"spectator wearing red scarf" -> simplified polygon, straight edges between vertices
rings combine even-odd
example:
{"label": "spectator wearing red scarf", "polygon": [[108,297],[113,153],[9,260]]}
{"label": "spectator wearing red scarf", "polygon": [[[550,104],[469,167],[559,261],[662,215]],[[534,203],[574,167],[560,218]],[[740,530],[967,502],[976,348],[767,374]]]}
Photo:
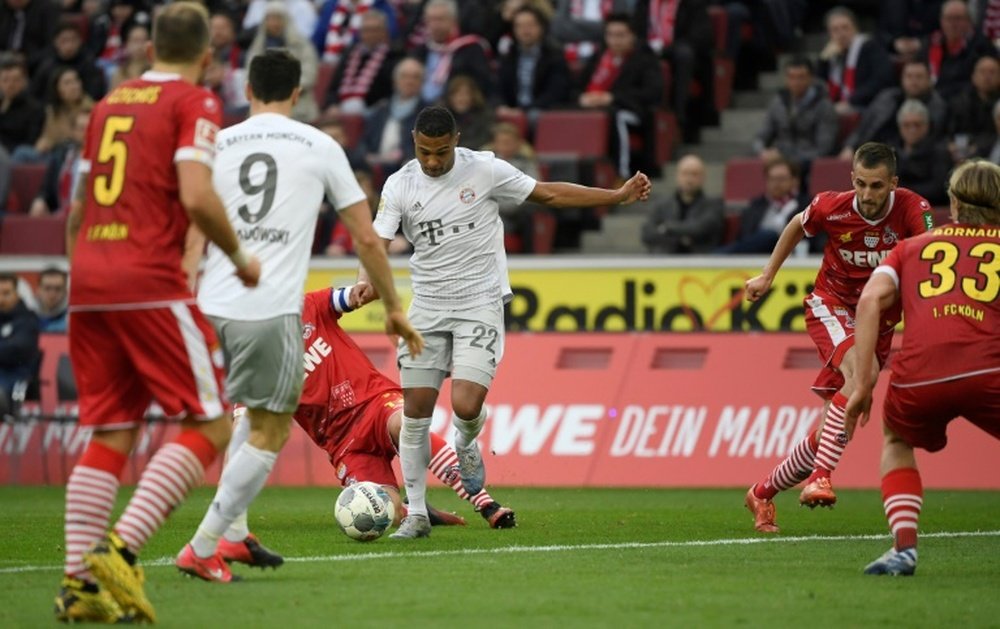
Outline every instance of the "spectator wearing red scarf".
{"label": "spectator wearing red scarf", "polygon": [[877,40],[859,32],[857,19],[853,12],[844,7],[836,7],[827,13],[826,24],[829,40],[822,52],[818,72],[820,78],[826,81],[830,97],[838,114],[844,114],[865,108],[881,90],[893,84],[893,70],[888,56]]}
{"label": "spectator wearing red scarf", "polygon": [[941,8],[940,29],[931,34],[924,42],[921,57],[928,63],[936,91],[947,100],[954,98],[968,85],[976,62],[980,57],[997,54],[992,45],[984,36],[975,31],[967,5],[960,0],[949,0]]}
{"label": "spectator wearing red scarf", "polygon": [[[653,111],[662,104],[663,85],[657,56],[644,44],[640,44],[629,18],[626,14],[612,14],[606,21],[604,50],[592,58],[583,74],[583,92],[579,98],[579,106],[588,109],[609,109],[612,115],[612,151],[621,177],[626,180],[637,170],[648,172],[654,169],[652,133]],[[630,132],[634,132],[641,141],[638,163],[631,160],[629,138]]]}

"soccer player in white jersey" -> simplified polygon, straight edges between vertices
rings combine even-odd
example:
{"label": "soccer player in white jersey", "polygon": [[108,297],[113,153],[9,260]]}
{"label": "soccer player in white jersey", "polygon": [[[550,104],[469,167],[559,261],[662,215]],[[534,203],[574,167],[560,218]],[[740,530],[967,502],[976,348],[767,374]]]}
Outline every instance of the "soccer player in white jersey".
{"label": "soccer player in white jersey", "polygon": [[[419,354],[423,340],[409,323],[395,291],[385,250],[372,228],[368,203],[355,179],[342,148],[324,133],[288,117],[300,94],[300,62],[285,50],[270,50],[251,60],[247,95],[251,103],[251,116],[247,121],[219,132],[216,141],[218,154],[212,178],[244,249],[267,261],[268,274],[262,277],[257,290],[246,290],[232,273],[230,261],[217,247],[210,247],[197,302],[217,329],[227,368],[226,390],[231,400],[247,407],[250,425],[247,439],[233,438],[217,492],[196,534],[179,555],[175,564],[184,572],[212,581],[228,581],[233,578],[219,551],[220,537],[246,509],[265,483],[279,451],[287,439],[292,415],[298,404],[303,382],[301,311],[305,278],[319,208],[324,196],[328,197],[349,229],[362,262],[379,290],[388,292],[386,331],[404,336],[407,347]],[[247,539],[236,542],[255,547],[256,543],[247,533]]]}
{"label": "soccer player in white jersey", "polygon": [[[426,508],[426,469],[430,453],[429,426],[443,378],[452,375],[452,419],[463,485],[470,494],[479,493],[485,481],[485,469],[476,439],[486,419],[484,403],[504,347],[503,304],[510,298],[499,206],[518,205],[526,200],[555,207],[588,207],[621,204],[647,199],[651,188],[648,178],[639,172],[615,191],[560,182],[537,182],[492,153],[456,148],[459,136],[452,113],[441,107],[429,107],[419,113],[413,132],[417,157],[387,179],[374,225],[377,234],[390,243],[400,225],[415,250],[410,259],[413,299],[410,309],[411,320],[427,341],[426,350],[417,357],[402,343],[397,349],[404,394],[404,413],[399,442],[399,452],[410,512],[392,538],[401,539],[427,537],[431,531]],[[375,298],[375,290],[366,290],[361,300]],[[360,280],[368,280],[362,268]]]}

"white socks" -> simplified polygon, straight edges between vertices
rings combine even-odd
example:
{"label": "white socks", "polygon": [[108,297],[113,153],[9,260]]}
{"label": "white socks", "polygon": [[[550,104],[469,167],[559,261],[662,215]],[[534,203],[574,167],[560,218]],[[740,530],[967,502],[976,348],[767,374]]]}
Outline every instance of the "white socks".
{"label": "white socks", "polygon": [[[250,431],[250,422],[247,416],[248,410],[243,408],[233,413],[233,427],[231,439],[227,449],[226,458],[227,464],[236,454],[239,449],[248,439]],[[224,533],[224,538],[231,542],[242,542],[249,534],[247,512],[245,511],[238,516]]]}
{"label": "white socks", "polygon": [[463,449],[468,447],[479,435],[484,425],[487,415],[485,405],[481,410],[479,416],[472,420],[466,420],[459,418],[456,414],[452,413],[452,424],[456,428],[455,441],[455,447]]}
{"label": "white socks", "polygon": [[232,523],[245,513],[249,505],[263,487],[276,460],[278,453],[258,449],[244,442],[229,460],[223,472],[216,495],[194,537],[191,544],[196,555],[203,558],[211,557],[215,553],[219,539]]}
{"label": "white socks", "polygon": [[429,432],[432,418],[411,418],[403,415],[399,439],[399,455],[408,501],[408,514],[417,514],[427,516],[426,497],[426,476],[431,457],[430,438]]}

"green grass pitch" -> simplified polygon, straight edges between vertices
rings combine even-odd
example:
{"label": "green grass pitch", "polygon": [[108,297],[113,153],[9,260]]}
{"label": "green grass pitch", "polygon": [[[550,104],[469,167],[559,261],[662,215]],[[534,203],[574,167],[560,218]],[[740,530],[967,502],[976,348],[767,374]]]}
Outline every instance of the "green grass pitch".
{"label": "green grass pitch", "polygon": [[[834,511],[799,509],[794,491],[777,498],[781,536],[755,534],[742,503],[744,490],[494,489],[494,497],[517,510],[518,529],[496,532],[446,489],[431,490],[431,503],[467,516],[469,527],[435,528],[430,539],[400,542],[386,538],[365,544],[352,541],[335,529],[331,511],[337,489],[267,488],[253,506],[250,525],[266,545],[284,553],[289,562],[277,571],[262,572],[236,566],[244,581],[224,586],[181,577],[170,561],[194,530],[212,493],[207,487],[197,491],[146,548],[147,590],[164,627],[365,627],[432,626],[617,627],[944,627],[1000,627],[1000,492],[926,492],[919,566],[914,578],[868,577],[860,569],[890,546],[876,491],[841,491]],[[63,488],[4,487],[0,489],[0,628],[52,626],[52,602],[61,576]]]}

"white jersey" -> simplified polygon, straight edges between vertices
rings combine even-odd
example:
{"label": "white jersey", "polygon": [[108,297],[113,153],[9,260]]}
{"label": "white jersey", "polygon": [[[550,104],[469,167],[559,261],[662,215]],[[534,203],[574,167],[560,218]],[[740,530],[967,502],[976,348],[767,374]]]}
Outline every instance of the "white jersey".
{"label": "white jersey", "polygon": [[522,204],[535,188],[536,181],[492,153],[456,148],[454,167],[441,177],[430,177],[424,174],[417,160],[412,160],[386,180],[374,226],[375,230],[383,239],[392,239],[401,223],[405,237],[415,247],[410,262],[414,306],[435,309],[473,308],[509,300],[510,292],[499,207]]}
{"label": "white jersey", "polygon": [[234,268],[227,255],[214,245],[209,246],[205,271],[199,288],[198,305],[205,314],[237,320],[261,320],[301,312],[303,291],[320,206],[325,195],[338,211],[366,199],[355,177],[342,148],[331,138],[317,129],[278,114],[265,113],[252,116],[244,122],[220,131],[217,136],[217,153],[214,165],[213,183],[227,210],[227,214],[245,250],[257,256],[263,266],[259,286],[247,289],[234,274]]}

